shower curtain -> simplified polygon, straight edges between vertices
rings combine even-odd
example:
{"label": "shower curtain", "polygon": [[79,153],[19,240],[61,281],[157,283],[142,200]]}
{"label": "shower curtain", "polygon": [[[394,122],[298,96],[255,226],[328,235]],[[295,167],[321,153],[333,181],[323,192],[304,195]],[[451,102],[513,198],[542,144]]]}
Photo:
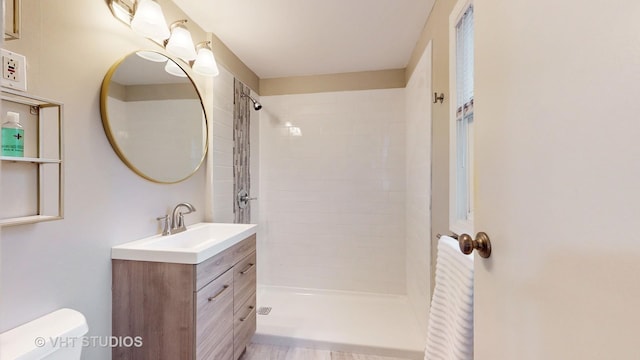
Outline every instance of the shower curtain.
{"label": "shower curtain", "polygon": [[243,189],[247,194],[251,194],[250,183],[250,111],[249,97],[240,95],[245,94],[250,95],[250,88],[237,79],[234,79],[234,127],[233,131],[234,135],[233,163],[234,181],[234,223],[250,223],[250,219],[251,207],[248,201],[246,207],[241,207],[238,199],[238,195]]}

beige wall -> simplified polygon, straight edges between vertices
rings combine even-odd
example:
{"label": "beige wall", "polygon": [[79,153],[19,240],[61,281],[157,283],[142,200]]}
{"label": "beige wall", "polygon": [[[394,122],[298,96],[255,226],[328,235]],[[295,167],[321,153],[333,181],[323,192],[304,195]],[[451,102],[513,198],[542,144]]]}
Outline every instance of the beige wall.
{"label": "beige wall", "polygon": [[217,62],[225,67],[237,78],[256,92],[259,90],[259,84],[260,80],[256,74],[250,69],[233,53],[221,41],[216,35],[210,33],[208,39],[212,42],[212,46]]}
{"label": "beige wall", "polygon": [[185,84],[173,84],[151,85],[131,85],[125,86],[112,81],[109,87],[109,97],[124,101],[147,101],[164,100],[187,99],[199,99],[196,91],[193,91],[193,86],[191,83]]}
{"label": "beige wall", "polygon": [[370,71],[348,73],[278,78],[260,79],[260,96],[313,93],[342,91],[350,91],[378,89],[404,88],[406,83],[405,78],[405,69],[394,69],[390,70]]}

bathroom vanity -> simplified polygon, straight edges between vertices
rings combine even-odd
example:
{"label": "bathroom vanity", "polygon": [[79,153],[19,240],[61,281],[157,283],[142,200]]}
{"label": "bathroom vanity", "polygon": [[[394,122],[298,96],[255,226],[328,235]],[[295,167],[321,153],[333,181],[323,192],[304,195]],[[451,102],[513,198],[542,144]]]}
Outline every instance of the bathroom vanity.
{"label": "bathroom vanity", "polygon": [[255,225],[202,223],[192,226],[186,232],[174,235],[152,237],[112,248],[113,279],[112,284],[112,334],[117,337],[142,337],[143,347],[113,347],[112,359],[155,359],[180,360],[195,359],[236,360],[241,356],[256,330],[256,244]]}

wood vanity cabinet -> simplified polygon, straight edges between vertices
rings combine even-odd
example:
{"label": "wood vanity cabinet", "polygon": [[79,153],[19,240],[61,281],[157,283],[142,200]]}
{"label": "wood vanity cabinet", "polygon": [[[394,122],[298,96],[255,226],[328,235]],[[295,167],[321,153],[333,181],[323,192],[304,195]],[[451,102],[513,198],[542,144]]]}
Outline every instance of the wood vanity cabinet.
{"label": "wood vanity cabinet", "polygon": [[234,338],[234,359],[238,359],[244,351],[256,330],[256,252],[254,251],[234,266],[234,274],[233,278],[234,284],[233,288],[234,292],[234,324],[233,328]]}
{"label": "wood vanity cabinet", "polygon": [[200,264],[184,264],[123,260],[112,260],[112,332],[114,337],[141,337],[142,347],[129,346],[113,347],[112,359],[145,360],[236,360],[241,356],[256,330],[256,235],[254,234]]}

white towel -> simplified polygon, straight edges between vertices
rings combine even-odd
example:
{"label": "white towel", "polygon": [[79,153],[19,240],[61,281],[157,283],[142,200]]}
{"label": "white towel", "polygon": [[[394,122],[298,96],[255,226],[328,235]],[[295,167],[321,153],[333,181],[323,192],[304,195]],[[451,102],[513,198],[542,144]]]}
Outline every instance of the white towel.
{"label": "white towel", "polygon": [[425,360],[473,360],[473,255],[464,255],[460,250],[457,240],[447,236],[442,236],[439,241],[438,246],[435,287],[430,310],[428,327],[427,342],[425,353]]}

